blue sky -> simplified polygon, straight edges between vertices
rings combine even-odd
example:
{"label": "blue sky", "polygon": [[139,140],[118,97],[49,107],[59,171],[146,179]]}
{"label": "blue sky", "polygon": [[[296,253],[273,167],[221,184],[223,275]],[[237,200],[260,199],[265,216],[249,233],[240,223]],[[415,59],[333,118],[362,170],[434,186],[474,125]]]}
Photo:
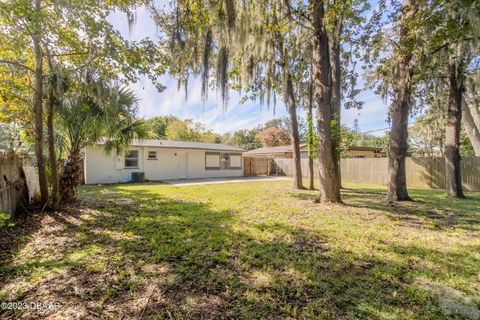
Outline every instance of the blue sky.
{"label": "blue sky", "polygon": [[[178,92],[176,81],[167,75],[163,75],[162,82],[167,88],[164,92],[158,92],[148,79],[144,79],[131,86],[140,100],[139,116],[146,118],[161,115],[175,115],[183,119],[189,118],[204,123],[207,128],[219,133],[232,132],[241,129],[250,129],[271,119],[281,117],[288,116],[283,103],[278,97],[274,114],[273,105],[268,108],[258,102],[249,101],[243,104],[239,102],[241,96],[236,92],[231,90],[227,110],[223,110],[221,102],[215,91],[210,92],[208,102],[204,105],[201,100],[201,88],[199,79],[193,79],[189,80],[188,96],[186,100],[183,88]],[[342,110],[342,123],[352,128],[354,119],[358,119],[361,131],[368,131],[389,127],[386,122],[387,116],[387,108],[381,98],[368,90],[366,90],[360,94],[359,99],[365,102],[363,110]],[[110,16],[110,21],[122,34],[127,39],[137,41],[147,37],[153,40],[158,39],[159,31],[153,22],[145,8],[141,7],[136,10],[136,22],[130,30],[125,13],[116,12]],[[302,110],[298,110],[301,117],[306,113]],[[373,133],[382,136],[383,131]]]}

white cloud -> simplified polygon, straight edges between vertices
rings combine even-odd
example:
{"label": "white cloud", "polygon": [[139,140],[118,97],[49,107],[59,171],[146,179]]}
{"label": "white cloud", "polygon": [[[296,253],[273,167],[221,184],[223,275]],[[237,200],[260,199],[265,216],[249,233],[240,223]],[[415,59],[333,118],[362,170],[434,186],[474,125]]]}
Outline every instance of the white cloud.
{"label": "white cloud", "polygon": [[240,96],[237,92],[231,91],[228,104],[224,110],[220,99],[216,97],[216,91],[209,92],[209,99],[204,105],[201,98],[201,87],[199,79],[191,80],[188,87],[187,99],[185,99],[185,92],[183,88],[177,91],[177,86],[172,78],[165,79],[168,88],[163,92],[158,92],[151,82],[144,79],[132,86],[140,101],[140,106],[139,115],[146,118],[161,115],[167,115],[172,114],[184,119],[188,118],[204,123],[207,128],[219,133],[232,132],[236,130],[247,128],[252,128],[273,118],[286,115],[284,108],[282,103],[278,103],[275,116],[272,107],[268,109],[264,106],[261,106],[257,103],[248,103],[244,104],[240,103]]}

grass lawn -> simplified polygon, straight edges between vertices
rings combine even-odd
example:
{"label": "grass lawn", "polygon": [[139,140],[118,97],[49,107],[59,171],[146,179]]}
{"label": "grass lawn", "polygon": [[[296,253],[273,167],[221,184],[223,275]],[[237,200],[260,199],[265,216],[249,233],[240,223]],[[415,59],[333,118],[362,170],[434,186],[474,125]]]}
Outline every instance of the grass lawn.
{"label": "grass lawn", "polygon": [[391,207],[384,206],[385,187],[347,184],[343,194],[345,205],[312,204],[316,191],[291,191],[289,181],[257,182],[177,187],[159,184],[136,184],[82,187],[79,203],[54,213],[36,213],[27,221],[18,221],[15,226],[4,227],[0,232],[0,301],[19,301],[60,302],[61,307],[54,310],[0,310],[0,318],[21,318],[36,319],[48,315],[56,319],[93,319],[97,318],[132,319],[281,319],[288,318],[313,319],[480,319],[480,193],[469,193],[467,200],[450,200],[439,190],[411,190],[411,195],[418,201]]}

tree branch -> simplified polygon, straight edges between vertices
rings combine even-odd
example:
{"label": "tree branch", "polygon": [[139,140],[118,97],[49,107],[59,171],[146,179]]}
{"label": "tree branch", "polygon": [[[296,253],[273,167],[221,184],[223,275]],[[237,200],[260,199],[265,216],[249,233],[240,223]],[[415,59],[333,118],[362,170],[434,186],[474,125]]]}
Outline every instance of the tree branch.
{"label": "tree branch", "polygon": [[[301,18],[305,19],[306,21],[310,21],[308,16],[305,15],[301,10],[297,10],[292,7],[290,3],[290,1],[286,1],[287,11],[286,15],[294,21],[303,27],[309,30],[313,30],[313,27],[305,24],[299,18]],[[299,17],[295,17],[295,15]]]}
{"label": "tree branch", "polygon": [[55,53],[51,54],[51,57],[60,57],[64,56],[81,55],[86,55],[89,53],[87,52],[69,52],[65,53]]}
{"label": "tree branch", "polygon": [[33,72],[35,71],[31,68],[21,63],[14,61],[12,61],[0,59],[0,63],[12,65],[25,69],[29,71]]}
{"label": "tree branch", "polygon": [[[438,47],[431,52],[431,54],[434,54],[445,48],[449,48],[448,47],[450,44],[450,42],[447,42],[443,44]],[[459,40],[462,41],[471,41],[476,40],[473,37],[471,38],[466,38]]]}

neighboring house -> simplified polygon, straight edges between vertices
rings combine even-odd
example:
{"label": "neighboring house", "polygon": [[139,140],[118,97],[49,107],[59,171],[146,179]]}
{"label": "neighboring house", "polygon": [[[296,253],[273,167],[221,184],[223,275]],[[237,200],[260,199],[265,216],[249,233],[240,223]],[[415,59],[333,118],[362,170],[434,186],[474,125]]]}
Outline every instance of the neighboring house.
{"label": "neighboring house", "polygon": [[353,146],[348,148],[345,152],[347,156],[347,157],[354,158],[382,158],[387,157],[387,153],[382,149],[384,148],[374,147]]}
{"label": "neighboring house", "polygon": [[[247,152],[243,153],[244,157],[255,157],[278,158],[292,158],[293,156],[292,147],[290,145],[286,146],[268,147],[262,148],[254,149]],[[354,146],[353,146],[348,148],[345,152],[347,157],[358,158],[375,158],[386,157],[386,152],[384,152],[382,148]],[[307,149],[305,144],[300,144],[301,157],[304,158],[308,157]]]}
{"label": "neighboring house", "polygon": [[134,140],[124,154],[106,154],[102,145],[89,146],[85,148],[84,165],[85,184],[110,183],[115,183],[132,181],[132,174],[143,173],[145,180],[156,181],[193,178],[230,177],[243,176],[242,163],[242,157],[243,149],[223,144],[160,140]]}
{"label": "neighboring house", "polygon": [[264,147],[251,150],[243,153],[244,158],[245,157],[256,157],[277,158],[291,158],[293,157],[292,153],[292,149],[290,145],[286,146],[268,147]]}

